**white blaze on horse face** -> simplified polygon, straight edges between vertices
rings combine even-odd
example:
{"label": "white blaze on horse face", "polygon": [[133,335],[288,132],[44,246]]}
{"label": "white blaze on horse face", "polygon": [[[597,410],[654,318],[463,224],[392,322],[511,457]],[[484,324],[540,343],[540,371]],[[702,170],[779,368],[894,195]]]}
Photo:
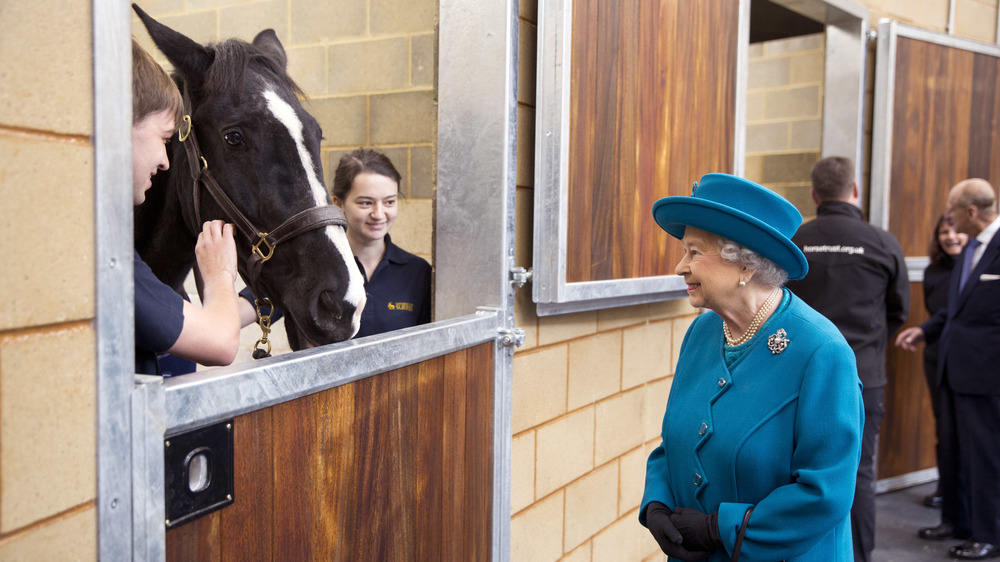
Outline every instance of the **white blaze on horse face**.
{"label": "white blaze on horse face", "polygon": [[[316,175],[311,155],[305,145],[303,138],[303,126],[293,107],[272,90],[264,91],[263,97],[267,100],[268,108],[277,120],[285,126],[294,142],[317,206],[329,205],[328,194],[322,183]],[[357,309],[352,321],[355,335],[360,327],[360,318],[365,299],[364,280],[353,258],[353,254],[344,229],[336,226],[326,226],[325,232],[343,258],[350,277],[344,299]]]}

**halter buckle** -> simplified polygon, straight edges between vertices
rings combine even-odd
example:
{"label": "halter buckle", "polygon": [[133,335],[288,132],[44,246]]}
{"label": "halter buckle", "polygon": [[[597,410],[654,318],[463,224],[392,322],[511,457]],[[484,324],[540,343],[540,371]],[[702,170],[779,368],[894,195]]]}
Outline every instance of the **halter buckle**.
{"label": "halter buckle", "polygon": [[184,125],[185,123],[187,126],[185,130],[178,129],[178,137],[180,142],[186,141],[189,136],[192,129],[192,121],[190,115],[184,115],[182,120]]}
{"label": "halter buckle", "polygon": [[[267,239],[268,233],[260,232],[258,234],[260,238],[258,242],[252,246],[252,251],[260,256],[262,263],[268,261],[273,254],[275,246],[270,243]],[[266,256],[260,248],[261,243],[267,247],[267,251]]]}

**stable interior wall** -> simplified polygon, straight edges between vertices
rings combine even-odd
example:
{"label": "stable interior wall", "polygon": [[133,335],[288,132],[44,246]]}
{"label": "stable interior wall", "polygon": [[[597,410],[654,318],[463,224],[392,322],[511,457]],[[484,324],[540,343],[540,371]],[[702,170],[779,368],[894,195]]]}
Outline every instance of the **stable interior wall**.
{"label": "stable interior wall", "polygon": [[96,461],[97,454],[96,421],[94,164],[91,12],[89,3],[42,0],[31,2],[4,2],[0,8],[0,192],[4,204],[0,225],[0,252],[8,261],[0,271],[0,383],[0,560],[93,560],[97,558]]}
{"label": "stable interior wall", "polygon": [[[391,232],[393,243],[433,263],[434,202],[437,123],[436,91],[437,0],[340,0],[319,2],[224,0],[141,0],[136,3],[157,20],[203,44],[234,37],[249,41],[263,29],[273,28],[286,50],[289,74],[308,95],[302,106],[320,122],[324,137],[321,149],[325,183],[329,191],[340,156],[360,147],[372,147],[388,155],[402,176],[398,216]],[[133,16],[133,33],[140,43],[169,71],[170,64],[152,42],[137,16]],[[237,362],[248,361],[261,330],[253,324],[243,330]],[[270,338],[274,355],[290,351],[282,320],[273,324]],[[197,301],[193,276],[187,281],[188,293]]]}

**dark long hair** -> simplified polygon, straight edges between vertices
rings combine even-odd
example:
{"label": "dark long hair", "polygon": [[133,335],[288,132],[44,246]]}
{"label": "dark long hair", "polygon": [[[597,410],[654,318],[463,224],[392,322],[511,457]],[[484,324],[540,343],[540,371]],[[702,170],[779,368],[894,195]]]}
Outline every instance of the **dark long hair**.
{"label": "dark long hair", "polygon": [[952,222],[945,214],[942,214],[934,227],[931,240],[928,246],[928,255],[930,259],[930,265],[937,267],[951,265],[953,262],[953,257],[947,254],[940,244],[939,237],[939,231],[942,225],[954,226]]}
{"label": "dark long hair", "polygon": [[381,175],[393,179],[397,184],[397,189],[401,181],[401,176],[388,157],[381,153],[371,149],[360,148],[341,157],[335,172],[332,190],[332,195],[344,202],[352,187],[354,178],[363,173]]}

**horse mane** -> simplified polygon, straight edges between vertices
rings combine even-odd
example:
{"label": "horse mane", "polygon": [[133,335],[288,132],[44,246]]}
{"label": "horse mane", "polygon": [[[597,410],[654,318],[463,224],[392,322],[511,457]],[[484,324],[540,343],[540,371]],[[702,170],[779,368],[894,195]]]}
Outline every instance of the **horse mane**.
{"label": "horse mane", "polygon": [[305,98],[306,94],[287,73],[283,62],[252,44],[236,39],[231,39],[211,45],[209,49],[213,52],[214,60],[207,72],[201,90],[210,95],[218,95],[227,91],[238,91],[244,87],[246,71],[249,67],[253,66],[266,77],[287,87],[300,98]]}

